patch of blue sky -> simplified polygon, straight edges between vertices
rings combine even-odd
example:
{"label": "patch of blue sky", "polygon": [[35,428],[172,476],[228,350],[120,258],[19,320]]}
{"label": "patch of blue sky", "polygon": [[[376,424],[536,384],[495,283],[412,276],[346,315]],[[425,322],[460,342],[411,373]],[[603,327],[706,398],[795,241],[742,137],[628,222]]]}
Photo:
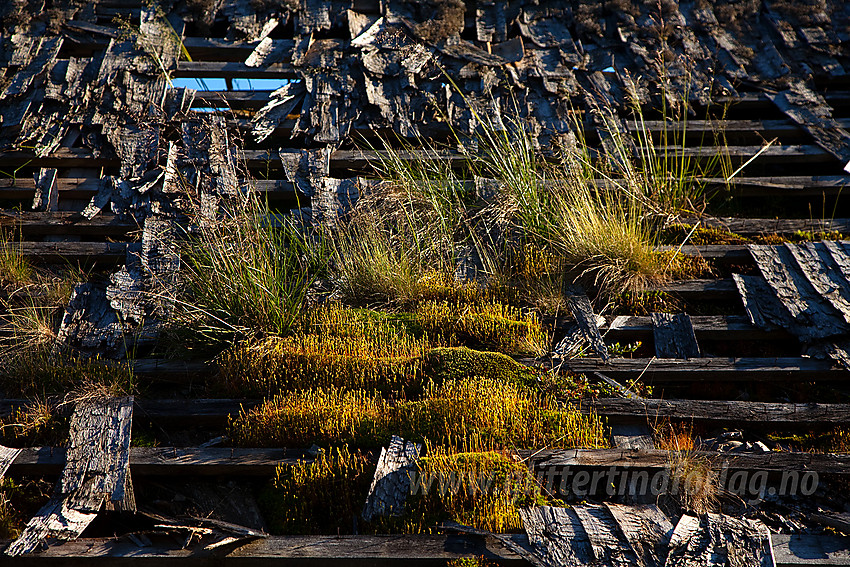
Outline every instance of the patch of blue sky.
{"label": "patch of blue sky", "polygon": [[[259,79],[237,78],[232,80],[233,90],[244,91],[273,91],[291,82],[291,79]],[[210,77],[212,78],[177,78],[172,80],[172,83],[175,88],[190,88],[202,91],[222,91],[227,90],[227,86],[226,81],[222,78]]]}

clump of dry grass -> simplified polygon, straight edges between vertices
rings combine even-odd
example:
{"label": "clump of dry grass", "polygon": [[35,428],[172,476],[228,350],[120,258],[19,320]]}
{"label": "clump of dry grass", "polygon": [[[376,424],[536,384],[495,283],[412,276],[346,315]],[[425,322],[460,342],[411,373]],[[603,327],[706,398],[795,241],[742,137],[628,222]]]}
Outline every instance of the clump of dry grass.
{"label": "clump of dry grass", "polygon": [[438,337],[451,345],[464,344],[483,347],[505,353],[516,354],[539,355],[546,351],[549,340],[534,313],[523,314],[520,309],[494,301],[467,303],[458,303],[446,301],[428,301],[420,304],[415,313],[416,319],[426,333],[433,337]]}
{"label": "clump of dry grass", "polygon": [[557,447],[597,447],[605,445],[605,428],[597,417],[583,415],[571,408],[561,408],[554,399],[519,386],[490,379],[473,378],[430,385],[421,401],[389,401],[372,392],[334,388],[314,389],[283,394],[241,414],[229,423],[229,434],[236,444],[243,446],[286,446],[355,444],[361,446],[376,446],[396,433],[407,439],[462,447],[474,441],[476,446],[485,448],[550,446]]}

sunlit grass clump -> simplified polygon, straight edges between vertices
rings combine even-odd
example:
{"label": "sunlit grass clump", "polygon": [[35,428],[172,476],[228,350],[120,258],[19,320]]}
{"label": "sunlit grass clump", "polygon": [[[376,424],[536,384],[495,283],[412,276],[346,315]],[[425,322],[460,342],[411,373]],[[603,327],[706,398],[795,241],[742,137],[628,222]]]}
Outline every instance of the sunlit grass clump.
{"label": "sunlit grass clump", "polygon": [[583,415],[571,408],[561,408],[553,398],[523,387],[490,379],[473,378],[429,385],[422,401],[387,401],[374,391],[319,388],[279,395],[231,420],[228,434],[239,446],[296,446],[353,444],[359,446],[378,446],[394,434],[413,441],[425,441],[458,448],[473,446],[490,448],[519,447],[605,447],[605,428],[597,417]]}
{"label": "sunlit grass clump", "polygon": [[464,344],[472,346],[484,347],[504,353],[534,355],[542,354],[548,346],[548,336],[542,329],[535,313],[523,314],[520,309],[497,302],[458,303],[446,301],[429,301],[421,303],[416,312],[416,319],[426,333],[432,336],[441,337],[451,345]]}
{"label": "sunlit grass clump", "polygon": [[422,389],[422,357],[430,348],[429,342],[410,333],[404,321],[373,311],[347,308],[333,302],[311,310],[302,317],[295,332],[287,337],[273,336],[258,340],[249,340],[226,352],[218,359],[224,387],[230,392],[239,395],[272,395],[279,392],[316,387],[329,387],[373,389],[386,395]]}
{"label": "sunlit grass clump", "polygon": [[265,491],[263,500],[272,532],[287,534],[324,534],[353,533],[356,525],[357,533],[398,533],[419,534],[432,533],[437,525],[446,521],[453,521],[480,529],[498,532],[519,531],[523,528],[517,508],[543,503],[540,489],[527,465],[499,452],[458,452],[429,447],[427,456],[420,458],[415,469],[409,472],[411,487],[403,513],[397,516],[375,518],[369,525],[358,518],[364,506],[375,468],[366,457],[344,447],[321,450],[313,461],[302,460],[292,466],[280,465],[271,486]]}
{"label": "sunlit grass clump", "polygon": [[363,507],[375,469],[366,456],[349,450],[347,446],[320,451],[314,460],[300,460],[294,465],[281,465],[277,468],[274,480],[261,501],[265,509],[265,516],[274,533],[291,534],[325,534],[352,533],[356,519]]}

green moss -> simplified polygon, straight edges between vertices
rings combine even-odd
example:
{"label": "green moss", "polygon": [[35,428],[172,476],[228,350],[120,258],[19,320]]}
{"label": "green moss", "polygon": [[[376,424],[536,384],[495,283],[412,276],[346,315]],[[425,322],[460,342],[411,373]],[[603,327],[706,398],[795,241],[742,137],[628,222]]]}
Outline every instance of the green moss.
{"label": "green moss", "polygon": [[425,355],[424,374],[438,383],[451,380],[457,380],[475,376],[479,376],[529,387],[535,386],[544,376],[543,372],[523,365],[507,355],[501,353],[475,350],[465,347],[446,347],[433,349]]}
{"label": "green moss", "polygon": [[416,401],[386,400],[374,391],[327,388],[292,392],[277,396],[231,420],[227,433],[235,444],[245,446],[296,446],[353,444],[359,446],[378,446],[395,434],[414,441],[429,441],[457,448],[554,447],[604,447],[606,435],[601,421],[594,416],[585,416],[572,408],[561,408],[555,398],[541,394],[530,388],[497,380],[474,377],[447,381],[427,388],[423,399]]}
{"label": "green moss", "polygon": [[462,344],[490,349],[510,354],[539,355],[543,353],[549,339],[542,329],[536,315],[532,313],[524,314],[517,308],[495,301],[470,303],[442,301],[428,301],[421,303],[416,312],[416,318],[423,330],[437,343],[447,343],[453,346]]}
{"label": "green moss", "polygon": [[321,451],[313,461],[300,461],[293,466],[279,465],[273,483],[264,491],[260,500],[265,517],[273,533],[286,534],[325,534],[352,533],[364,504],[374,472],[374,466],[361,453],[352,453],[345,447]]}
{"label": "green moss", "polygon": [[355,525],[358,533],[432,533],[437,525],[450,520],[481,529],[499,532],[521,531],[522,525],[518,512],[519,507],[546,503],[531,472],[525,464],[501,453],[491,452],[454,453],[437,448],[426,447],[427,456],[420,459],[416,470],[411,472],[411,495],[407,497],[404,513],[398,516],[377,518],[370,524],[363,524],[359,516],[365,502],[374,472],[374,466],[363,454],[350,452],[347,446],[320,451],[314,460],[279,466],[274,480],[263,492],[261,499],[264,514],[273,533],[292,534],[323,534],[354,533]]}

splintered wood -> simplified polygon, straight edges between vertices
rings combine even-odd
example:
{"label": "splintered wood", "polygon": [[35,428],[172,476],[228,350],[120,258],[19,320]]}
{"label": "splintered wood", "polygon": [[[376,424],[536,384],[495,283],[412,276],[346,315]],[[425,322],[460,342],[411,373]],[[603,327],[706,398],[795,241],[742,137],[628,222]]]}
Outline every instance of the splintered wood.
{"label": "splintered wood", "polygon": [[361,517],[368,523],[379,516],[400,515],[403,511],[406,500],[410,491],[410,475],[414,470],[422,445],[407,441],[394,435],[388,447],[382,449],[376,470]]}
{"label": "splintered wood", "polygon": [[129,472],[129,463],[133,396],[96,401],[84,401],[78,403],[71,418],[69,447],[66,453],[66,462],[53,497],[27,524],[21,536],[8,547],[5,553],[11,556],[26,554],[53,540],[75,540],[105,506],[121,510],[135,511],[135,504]]}
{"label": "splintered wood", "polygon": [[807,345],[809,354],[819,358],[831,358],[846,368],[850,368],[850,282],[847,278],[850,273],[850,249],[845,241],[824,242],[767,246],[750,245],[749,249],[763,277],[734,275],[734,279],[748,315],[753,324],[765,330],[785,329]]}
{"label": "splintered wood", "polygon": [[769,532],[761,522],[710,513],[697,517],[685,514],[675,527],[657,505],[633,506],[607,504],[603,505],[576,505],[571,508],[539,507],[519,510],[533,552],[540,563],[552,567],[594,565],[609,567],[631,566],[648,567],[695,567],[724,566],[775,567]]}
{"label": "splintered wood", "polygon": [[697,565],[738,565],[752,567],[775,567],[776,563],[773,554],[769,532],[762,522],[710,513],[699,517],[688,515],[682,516],[670,538],[670,549],[666,565],[670,567],[691,567]]}

